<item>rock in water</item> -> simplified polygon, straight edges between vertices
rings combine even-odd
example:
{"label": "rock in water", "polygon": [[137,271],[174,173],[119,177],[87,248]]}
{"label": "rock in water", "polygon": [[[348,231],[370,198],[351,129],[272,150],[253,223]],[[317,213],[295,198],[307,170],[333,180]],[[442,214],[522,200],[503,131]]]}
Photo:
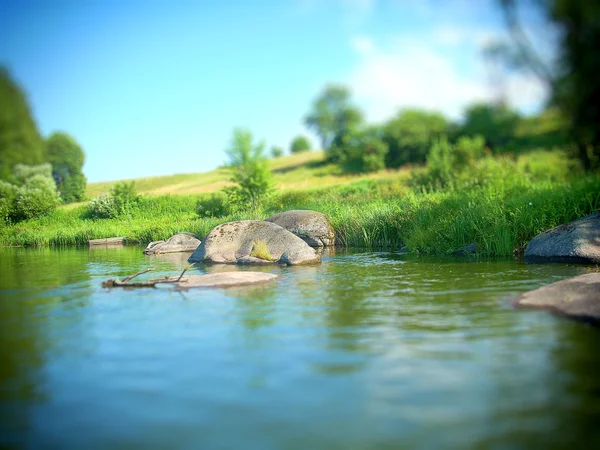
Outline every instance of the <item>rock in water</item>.
{"label": "rock in water", "polygon": [[177,284],[177,288],[181,289],[205,287],[230,287],[250,285],[268,282],[278,278],[277,275],[268,273],[244,271],[245,272],[226,272],[189,276],[183,281]]}
{"label": "rock in water", "polygon": [[551,229],[537,236],[528,244],[524,255],[526,262],[571,262],[592,263],[596,264],[600,263],[600,213],[596,213]]}
{"label": "rock in water", "polygon": [[524,293],[519,295],[514,302],[514,306],[522,308],[534,308],[547,309],[557,313],[571,317],[600,323],[600,273],[595,272],[582,275],[570,278],[553,283],[535,290]]}
{"label": "rock in water", "polygon": [[268,264],[277,263],[291,265],[320,263],[321,259],[314,249],[301,239],[279,225],[270,222],[251,220],[246,220],[227,223],[217,226],[205,237],[203,241],[189,258],[189,262],[230,263],[247,264]]}
{"label": "rock in water", "polygon": [[200,241],[195,234],[183,232],[185,233],[179,233],[173,236],[166,241],[154,241],[149,244],[144,251],[145,254],[158,254],[184,252],[192,252],[200,245]]}
{"label": "rock in water", "polygon": [[312,247],[326,247],[335,245],[335,232],[328,219],[325,215],[319,212],[310,210],[290,210],[269,217],[266,221],[274,223],[286,229],[302,239]]}

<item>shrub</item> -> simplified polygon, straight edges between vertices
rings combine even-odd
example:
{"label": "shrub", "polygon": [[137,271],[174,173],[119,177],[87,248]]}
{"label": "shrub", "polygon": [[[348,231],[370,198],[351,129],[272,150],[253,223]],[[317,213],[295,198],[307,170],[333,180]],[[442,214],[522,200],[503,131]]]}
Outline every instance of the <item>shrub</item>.
{"label": "shrub", "polygon": [[91,200],[88,205],[88,211],[91,217],[95,219],[113,218],[125,215],[131,214],[137,210],[139,197],[136,192],[134,180],[131,182],[119,182],[112,186],[109,192],[101,195]]}
{"label": "shrub", "polygon": [[110,196],[112,197],[117,215],[124,215],[131,212],[137,205],[138,197],[135,186],[135,181],[128,182],[118,182],[114,185],[112,187],[110,191]]}
{"label": "shrub", "polygon": [[222,192],[218,192],[205,197],[201,197],[196,204],[196,212],[200,217],[205,218],[212,217],[217,218],[226,216],[232,213],[232,208],[227,195]]}
{"label": "shrub", "polygon": [[91,217],[95,219],[113,218],[117,215],[112,197],[107,193],[105,193],[91,200],[88,205],[88,210]]}
{"label": "shrub", "polygon": [[232,187],[227,187],[223,191],[233,207],[240,209],[256,208],[272,189],[273,178],[264,156],[264,141],[254,145],[252,134],[249,130],[236,129],[230,147],[226,150],[232,166],[232,180],[236,185]]}
{"label": "shrub", "polygon": [[0,224],[9,222],[14,208],[14,204],[16,197],[17,190],[17,186],[7,182],[0,180]]}
{"label": "shrub", "polygon": [[51,175],[51,167],[48,163],[35,166],[29,166],[18,164],[14,167],[13,176],[18,185],[3,182],[0,188],[0,221],[19,221],[46,215],[53,211],[61,200]]}
{"label": "shrub", "polygon": [[311,144],[309,140],[304,136],[298,136],[293,139],[290,145],[290,150],[291,154],[304,152],[311,150]]}

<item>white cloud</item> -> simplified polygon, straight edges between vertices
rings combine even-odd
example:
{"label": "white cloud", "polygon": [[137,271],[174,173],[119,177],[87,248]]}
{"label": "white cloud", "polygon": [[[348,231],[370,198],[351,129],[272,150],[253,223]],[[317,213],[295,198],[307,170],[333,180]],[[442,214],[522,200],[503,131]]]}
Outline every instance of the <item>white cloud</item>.
{"label": "white cloud", "polygon": [[[511,74],[493,79],[489,74],[480,55],[478,43],[485,38],[481,30],[468,32],[464,30],[447,28],[430,31],[420,39],[397,37],[392,46],[384,48],[367,36],[360,36],[353,39],[351,44],[357,55],[357,62],[347,81],[371,122],[385,120],[404,107],[416,107],[438,110],[454,118],[459,118],[466,105],[475,101],[491,100],[501,95],[512,105],[524,111],[529,112],[539,108],[546,97],[546,91],[536,79],[519,74]],[[460,62],[456,58],[457,52],[450,51],[438,42],[441,38],[449,45],[460,45],[470,41],[470,54]]]}

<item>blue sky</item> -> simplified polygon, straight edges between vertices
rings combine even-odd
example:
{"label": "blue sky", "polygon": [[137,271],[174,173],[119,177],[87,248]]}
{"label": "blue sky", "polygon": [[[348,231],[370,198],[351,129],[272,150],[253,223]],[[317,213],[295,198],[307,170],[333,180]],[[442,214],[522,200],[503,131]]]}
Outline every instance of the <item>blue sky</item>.
{"label": "blue sky", "polygon": [[[208,171],[226,162],[225,150],[234,127],[248,127],[258,139],[287,148],[293,136],[305,133],[317,141],[301,123],[320,90],[329,82],[347,84],[370,121],[386,120],[402,107],[416,106],[440,110],[456,119],[464,106],[473,101],[503,97],[525,113],[537,110],[545,100],[545,90],[534,78],[513,74],[495,78],[480,54],[485,43],[506,35],[496,0],[395,0],[163,1],[54,1],[0,0],[0,64],[6,65],[26,92],[40,131],[45,135],[58,130],[70,133],[87,153],[84,171],[90,182],[157,175]],[[525,21],[534,32],[544,25],[525,10]],[[551,55],[552,48],[547,39],[541,50]]]}

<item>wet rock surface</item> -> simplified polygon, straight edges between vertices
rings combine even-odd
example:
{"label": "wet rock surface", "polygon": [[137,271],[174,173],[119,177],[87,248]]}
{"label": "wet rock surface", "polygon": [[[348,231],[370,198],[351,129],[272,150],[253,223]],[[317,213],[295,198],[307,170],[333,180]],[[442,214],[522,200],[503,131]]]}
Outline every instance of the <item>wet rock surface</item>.
{"label": "wet rock surface", "polygon": [[596,213],[551,229],[535,237],[527,246],[524,257],[526,262],[567,262],[600,264],[600,213]]}
{"label": "wet rock surface", "polygon": [[242,264],[270,264],[275,263],[291,265],[320,263],[321,259],[317,252],[304,241],[289,231],[274,223],[264,221],[246,220],[226,223],[215,227],[204,239],[189,259],[189,262],[196,262]]}
{"label": "wet rock surface", "polygon": [[326,247],[335,245],[335,232],[327,216],[319,212],[310,210],[292,210],[276,214],[266,219],[266,221],[274,223],[286,229],[302,239],[312,247]]}
{"label": "wet rock surface", "polygon": [[562,280],[519,295],[512,304],[519,308],[546,309],[556,313],[574,318],[600,323],[600,273],[594,272]]}

